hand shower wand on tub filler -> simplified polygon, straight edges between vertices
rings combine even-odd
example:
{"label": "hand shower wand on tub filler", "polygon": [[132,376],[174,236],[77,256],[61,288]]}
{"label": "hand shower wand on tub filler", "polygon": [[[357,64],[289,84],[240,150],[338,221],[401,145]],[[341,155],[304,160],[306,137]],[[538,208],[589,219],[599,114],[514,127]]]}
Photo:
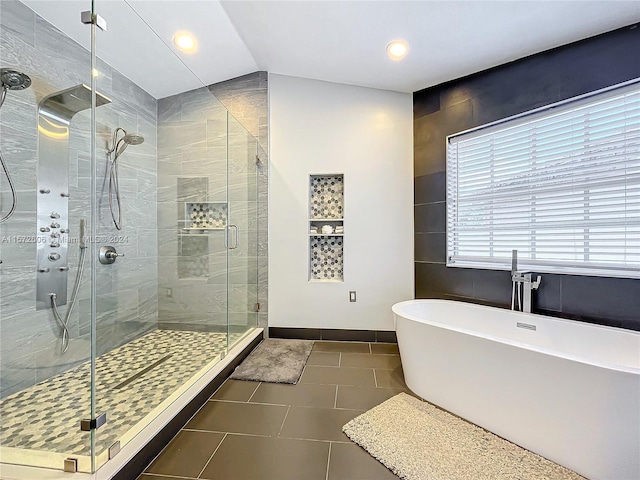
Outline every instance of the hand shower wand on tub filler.
{"label": "hand shower wand on tub filler", "polygon": [[513,249],[512,252],[512,267],[511,271],[512,285],[512,293],[511,310],[516,310],[516,295],[518,302],[518,311],[529,313],[531,312],[532,296],[532,290],[537,290],[541,282],[541,277],[539,274],[536,280],[532,282],[532,273],[528,272],[519,272],[517,266],[517,250]]}

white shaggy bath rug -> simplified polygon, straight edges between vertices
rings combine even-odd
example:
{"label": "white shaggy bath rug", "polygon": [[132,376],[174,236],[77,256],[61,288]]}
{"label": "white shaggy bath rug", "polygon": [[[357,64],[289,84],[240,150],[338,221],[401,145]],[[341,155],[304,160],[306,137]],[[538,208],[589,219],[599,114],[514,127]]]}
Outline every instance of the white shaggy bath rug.
{"label": "white shaggy bath rug", "polygon": [[347,423],[343,428],[345,434],[402,479],[409,480],[577,480],[585,478],[576,473],[505,440],[483,429],[438,408],[404,393],[400,393]]}

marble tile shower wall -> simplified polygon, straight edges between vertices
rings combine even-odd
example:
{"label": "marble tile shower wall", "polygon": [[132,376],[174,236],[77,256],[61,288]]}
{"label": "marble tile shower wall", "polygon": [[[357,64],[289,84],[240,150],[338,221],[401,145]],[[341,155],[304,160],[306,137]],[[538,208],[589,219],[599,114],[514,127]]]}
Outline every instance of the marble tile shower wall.
{"label": "marble tile shower wall", "polygon": [[[264,237],[257,236],[259,197],[266,198],[266,155],[262,156],[265,166],[258,170],[255,165],[256,143],[243,126],[230,115],[227,123],[227,111],[206,87],[159,100],[158,107],[159,256],[163,259],[159,266],[159,324],[161,328],[208,330],[225,329],[228,303],[231,326],[244,327],[255,324],[254,306],[258,293],[258,265],[266,265],[266,245],[259,249],[260,237],[266,244],[266,220],[264,220]],[[240,248],[227,252],[224,243],[224,230],[184,231],[191,221],[185,214],[187,206],[194,204],[211,204],[210,208],[228,201],[228,223],[238,225]],[[266,267],[259,287],[266,293]],[[264,194],[259,193],[259,177],[265,177],[261,181]],[[229,273],[229,286],[227,290],[227,261]],[[227,153],[229,158],[227,192]]]}
{"label": "marble tile shower wall", "polygon": [[[87,359],[90,351],[89,296],[89,270],[88,257],[77,306],[69,322],[71,337],[70,348],[64,355],[60,355],[60,330],[49,310],[35,311],[36,279],[36,243],[19,239],[36,234],[37,104],[45,95],[90,81],[90,56],[88,52],[17,0],[3,0],[0,4],[0,66],[23,70],[34,81],[28,90],[10,92],[0,112],[0,145],[18,191],[18,208],[14,216],[0,226],[0,270],[0,341],[1,397],[20,390],[70,368]],[[141,133],[146,139],[142,145],[131,147],[121,157],[120,176],[124,223],[123,231],[118,232],[112,227],[104,184],[100,186],[99,198],[100,210],[98,235],[106,237],[120,236],[109,239],[126,257],[109,266],[98,265],[98,354],[108,351],[157,327],[157,247],[155,214],[156,190],[156,100],[108,65],[99,62],[98,90],[112,100],[111,104],[100,107],[97,111],[99,130],[97,149],[99,157],[98,178],[104,177],[106,161],[104,148],[112,130],[118,126]],[[89,109],[74,116],[70,129],[69,170],[70,191],[69,224],[72,237],[78,233],[79,218],[89,219],[90,173],[90,142]],[[68,287],[71,293],[78,262],[78,249],[70,245]],[[7,183],[2,180],[2,211],[11,203]]]}

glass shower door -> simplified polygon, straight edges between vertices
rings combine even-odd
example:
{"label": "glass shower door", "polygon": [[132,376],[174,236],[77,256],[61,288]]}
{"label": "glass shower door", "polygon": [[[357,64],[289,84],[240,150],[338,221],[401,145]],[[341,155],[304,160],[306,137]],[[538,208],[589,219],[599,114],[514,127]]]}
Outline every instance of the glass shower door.
{"label": "glass shower door", "polygon": [[[0,2],[0,54],[3,81],[10,83],[0,110],[0,144],[7,174],[0,179],[2,252],[0,267],[0,458],[3,463],[61,469],[91,470],[90,432],[80,431],[80,420],[90,418],[91,354],[90,321],[72,298],[88,298],[88,270],[82,271],[80,211],[86,216],[90,210],[89,178],[79,172],[89,164],[91,145],[91,108],[89,29],[82,30],[82,39],[73,40],[47,20],[48,6],[38,2],[25,3],[11,0]],[[64,14],[77,20],[82,10],[90,10],[90,2],[75,2]],[[0,473],[4,479],[4,464]]]}
{"label": "glass shower door", "polygon": [[[95,431],[95,467],[99,468],[129,442],[140,439],[147,424],[165,412],[184,391],[227,353],[228,307],[228,250],[225,245],[230,205],[228,193],[227,111],[220,103],[141,17],[154,14],[155,2],[121,2],[96,0],[96,12],[109,24],[107,31],[96,31],[95,91],[111,100],[110,104],[96,108],[96,149],[93,170],[95,185],[95,238],[93,267],[95,278],[95,416],[106,413],[106,423]],[[142,58],[153,54],[158,71],[177,76],[173,82],[162,82],[162,74],[134,69],[121,62],[121,58]],[[132,27],[148,41],[130,44],[126,31]]]}
{"label": "glass shower door", "polygon": [[232,115],[228,113],[228,192],[229,204],[228,252],[229,269],[228,282],[229,304],[228,322],[229,330],[228,335],[230,348],[248,331],[257,326],[257,321],[259,308],[258,297],[258,142]]}

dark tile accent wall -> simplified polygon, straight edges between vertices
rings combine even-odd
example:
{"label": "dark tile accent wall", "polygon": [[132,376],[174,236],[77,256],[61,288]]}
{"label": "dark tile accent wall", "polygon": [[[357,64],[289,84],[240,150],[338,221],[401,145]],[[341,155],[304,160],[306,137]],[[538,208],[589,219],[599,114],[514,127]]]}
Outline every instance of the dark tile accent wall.
{"label": "dark tile accent wall", "polygon": [[336,329],[304,328],[269,327],[269,337],[276,338],[314,340],[345,341],[372,342],[393,343],[397,343],[397,338],[394,331],[360,330]]}
{"label": "dark tile accent wall", "polygon": [[[415,282],[416,298],[444,298],[510,308],[511,286],[510,272],[446,267],[446,151],[446,136],[461,131],[605,87],[640,77],[640,26],[636,24],[544,52],[414,93],[415,249]],[[534,295],[533,311],[540,313],[640,331],[640,280],[628,279],[544,274],[540,288]]]}

